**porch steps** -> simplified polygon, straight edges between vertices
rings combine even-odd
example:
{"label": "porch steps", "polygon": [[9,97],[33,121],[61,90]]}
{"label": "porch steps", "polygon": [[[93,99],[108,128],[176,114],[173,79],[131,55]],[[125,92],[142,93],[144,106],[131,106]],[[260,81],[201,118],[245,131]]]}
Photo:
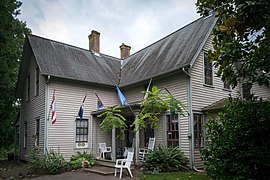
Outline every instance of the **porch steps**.
{"label": "porch steps", "polygon": [[104,159],[96,159],[96,164],[99,166],[107,167],[112,168],[114,168],[115,162],[115,161]]}
{"label": "porch steps", "polygon": [[114,172],[114,168],[110,167],[102,166],[93,166],[89,168],[84,168],[84,171],[90,172],[106,176],[109,175],[114,175],[115,171]]}
{"label": "porch steps", "polygon": [[[89,168],[84,168],[84,171],[92,172],[95,173],[106,176],[109,175],[114,175],[115,171],[114,167],[115,163],[115,161],[104,159],[96,159],[96,165]],[[133,163],[132,163],[131,169],[133,169],[134,171],[135,167]],[[118,171],[119,173],[119,170]]]}

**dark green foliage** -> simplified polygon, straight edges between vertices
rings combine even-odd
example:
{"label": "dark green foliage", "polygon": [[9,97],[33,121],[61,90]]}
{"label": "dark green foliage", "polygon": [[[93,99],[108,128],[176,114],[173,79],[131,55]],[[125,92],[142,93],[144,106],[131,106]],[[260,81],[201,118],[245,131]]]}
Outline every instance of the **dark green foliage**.
{"label": "dark green foliage", "polygon": [[217,24],[213,31],[214,39],[213,38],[214,51],[208,51],[208,57],[219,69],[217,75],[225,79],[233,85],[236,86],[239,80],[246,79],[250,84],[256,82],[260,85],[265,85],[269,86],[270,76],[270,29],[270,0],[197,0],[196,4],[198,11],[201,15],[208,15],[211,11],[215,11],[218,18]]}
{"label": "dark green foliage", "polygon": [[41,154],[40,156],[41,151],[39,147],[34,147],[33,149],[26,154],[26,156],[31,162],[31,164],[30,165],[33,170],[38,171],[38,170],[44,168],[42,167],[42,163]]}
{"label": "dark green foliage", "polygon": [[122,111],[118,109],[117,110],[118,106],[113,108],[109,107],[106,107],[106,111],[103,113],[97,116],[97,117],[101,117],[105,116],[105,117],[102,122],[99,126],[107,133],[111,133],[112,129],[114,128],[119,129],[119,135],[116,137],[119,138],[122,140],[125,138],[125,133],[126,125],[125,123],[126,119],[120,114],[121,112]]}
{"label": "dark green foliage", "polygon": [[143,168],[149,171],[156,172],[171,172],[187,170],[188,168],[188,159],[179,148],[176,147],[172,148],[167,148],[160,146],[159,146],[153,151],[148,152],[145,157],[145,162],[142,164]]}
{"label": "dark green foliage", "polygon": [[72,169],[76,169],[81,168],[81,161],[86,160],[89,162],[89,166],[93,166],[95,163],[95,159],[93,155],[91,154],[86,153],[88,152],[82,152],[84,153],[77,152],[77,154],[72,156],[70,160],[69,164]]}
{"label": "dark green foliage", "polygon": [[230,99],[229,103],[225,107],[224,112],[219,114],[219,119],[210,119],[206,126],[207,130],[206,139],[208,143],[204,149],[201,152],[203,156],[205,168],[208,174],[215,179],[265,179],[269,178],[270,160],[270,101],[259,101],[251,99],[247,100],[239,100],[241,99],[234,100]]}
{"label": "dark green foliage", "polygon": [[24,33],[30,32],[25,23],[16,18],[20,13],[18,8],[21,6],[21,2],[14,0],[1,0],[0,7],[0,93],[0,143],[0,147],[6,148],[12,145],[14,138],[15,133],[14,124],[16,120],[17,116],[18,109],[18,103],[16,103],[15,90],[20,60],[22,53],[24,38]]}
{"label": "dark green foliage", "polygon": [[66,162],[61,154],[59,154],[52,150],[47,154],[42,154],[39,148],[38,147],[34,147],[31,151],[27,153],[26,157],[31,161],[31,168],[35,170],[37,172],[44,172],[50,174],[56,174],[67,167],[67,162]]}
{"label": "dark green foliage", "polygon": [[141,105],[141,110],[138,116],[138,119],[134,121],[133,126],[135,126],[135,131],[137,131],[143,128],[149,127],[154,128],[157,126],[159,119],[159,115],[165,110],[170,110],[171,113],[175,113],[177,112],[182,114],[182,107],[184,107],[184,104],[166,91],[161,91],[158,87],[154,86],[153,86],[151,90],[146,92],[147,91],[142,92],[148,94],[148,97],[142,100]]}

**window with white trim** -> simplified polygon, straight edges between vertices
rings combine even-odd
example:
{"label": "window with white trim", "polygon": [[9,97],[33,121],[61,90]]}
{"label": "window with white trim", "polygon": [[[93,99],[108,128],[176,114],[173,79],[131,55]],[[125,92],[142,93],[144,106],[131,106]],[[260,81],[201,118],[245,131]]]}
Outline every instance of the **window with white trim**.
{"label": "window with white trim", "polygon": [[35,145],[38,146],[39,146],[39,142],[40,132],[40,119],[38,118],[36,118],[36,122],[35,137]]}
{"label": "window with white trim", "polygon": [[168,115],[166,116],[167,122],[167,146],[170,147],[179,147],[179,129],[178,118],[178,114],[170,114],[172,115]]}
{"label": "window with white trim", "polygon": [[36,67],[35,72],[35,95],[38,96],[39,94],[39,73],[40,75],[39,71],[39,67]]}
{"label": "window with white trim", "polygon": [[27,89],[25,90],[27,90],[26,94],[27,92],[26,97],[26,101],[29,101],[30,99],[30,75],[27,76],[27,80],[26,84],[27,82],[26,86],[27,84]]}
{"label": "window with white trim", "polygon": [[213,71],[212,62],[207,59],[205,51],[203,54],[204,64],[204,84],[208,85],[213,86]]}
{"label": "window with white trim", "polygon": [[229,82],[225,80],[223,82],[223,88],[227,90],[231,90],[231,86]]}
{"label": "window with white trim", "polygon": [[87,143],[88,141],[88,132],[89,126],[88,119],[84,119],[80,120],[81,119],[76,119],[76,143],[82,144],[83,146],[83,143]]}
{"label": "window with white trim", "polygon": [[242,86],[242,97],[245,98],[249,97],[251,94],[251,88],[249,84],[247,83],[243,83]]}
{"label": "window with white trim", "polygon": [[25,122],[24,125],[24,135],[23,148],[26,148],[27,146],[27,122]]}

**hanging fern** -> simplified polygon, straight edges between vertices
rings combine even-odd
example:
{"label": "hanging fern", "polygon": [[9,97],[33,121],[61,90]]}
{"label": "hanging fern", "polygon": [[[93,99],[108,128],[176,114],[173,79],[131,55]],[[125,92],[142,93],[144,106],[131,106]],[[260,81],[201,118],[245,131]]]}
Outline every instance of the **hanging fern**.
{"label": "hanging fern", "polygon": [[121,110],[117,109],[119,107],[117,106],[113,108],[109,107],[106,107],[106,111],[96,117],[101,117],[105,116],[105,117],[100,125],[99,125],[103,131],[104,130],[106,133],[110,133],[111,132],[113,128],[119,129],[119,135],[116,137],[122,140],[126,139],[125,138],[125,134],[126,126],[127,128],[125,121],[127,120],[120,114],[121,112]]}

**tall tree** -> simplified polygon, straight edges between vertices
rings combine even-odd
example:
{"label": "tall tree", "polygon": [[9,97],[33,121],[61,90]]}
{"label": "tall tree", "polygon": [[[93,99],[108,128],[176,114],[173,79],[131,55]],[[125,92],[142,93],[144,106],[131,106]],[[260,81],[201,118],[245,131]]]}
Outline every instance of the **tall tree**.
{"label": "tall tree", "polygon": [[214,51],[208,51],[208,58],[213,61],[215,65],[220,68],[217,75],[222,77],[223,80],[226,80],[233,85],[236,86],[240,80],[245,80],[251,84],[256,82],[260,85],[265,85],[269,86],[270,74],[270,0],[197,0],[196,4],[198,11],[201,15],[207,15],[214,11],[218,17],[217,26],[213,29],[214,41],[213,39]]}
{"label": "tall tree", "polygon": [[22,3],[16,0],[2,0],[0,4],[0,93],[0,129],[1,147],[6,147],[10,146],[13,142],[14,132],[14,124],[16,120],[17,116],[17,106],[15,92],[16,82],[18,74],[19,65],[23,47],[24,39],[24,34],[31,31],[26,27],[26,23],[19,20],[17,17],[20,13],[19,7],[20,7]]}

